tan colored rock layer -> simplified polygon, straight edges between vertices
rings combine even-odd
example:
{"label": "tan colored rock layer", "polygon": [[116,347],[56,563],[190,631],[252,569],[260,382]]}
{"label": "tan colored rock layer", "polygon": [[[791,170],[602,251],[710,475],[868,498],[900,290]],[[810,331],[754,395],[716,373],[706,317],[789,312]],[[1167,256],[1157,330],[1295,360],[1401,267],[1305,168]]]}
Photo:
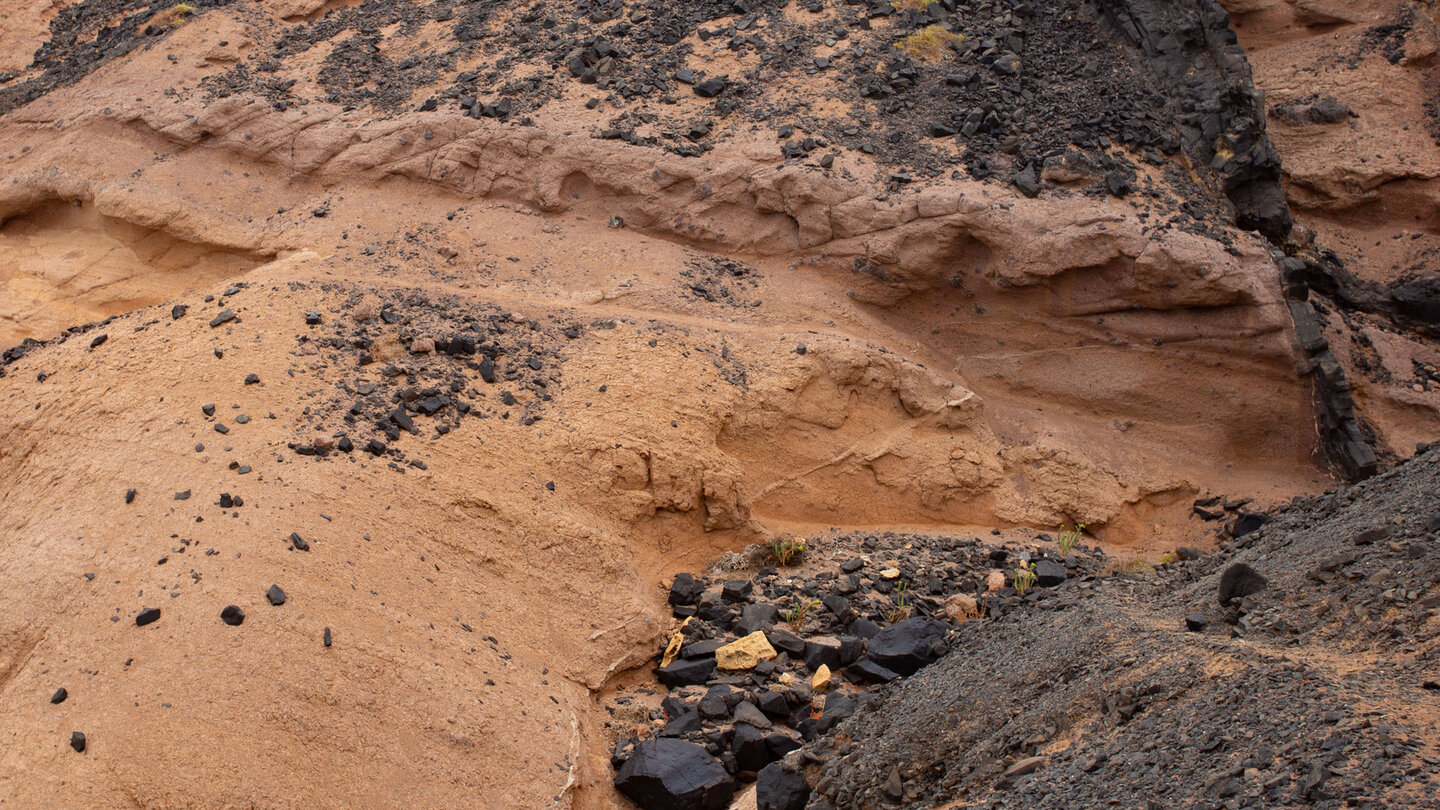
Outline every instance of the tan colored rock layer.
{"label": "tan colored rock layer", "polygon": [[[138,52],[0,120],[0,219],[33,217],[59,202],[175,240],[264,258],[231,303],[241,320],[212,330],[214,280],[170,293],[192,313],[173,321],[166,305],[119,317],[93,352],[87,335],[27,354],[0,382],[0,707],[10,733],[0,755],[0,798],[18,806],[178,805],[608,807],[607,717],[592,716],[590,694],[649,660],[669,627],[660,581],[778,531],[911,526],[966,532],[975,524],[1044,528],[1083,521],[1103,540],[1146,549],[1201,534],[1187,507],[1197,490],[1280,497],[1316,485],[1307,387],[1298,375],[1273,264],[1255,238],[1231,233],[1232,246],[1144,221],[1125,203],[1052,195],[1033,200],[969,181],[880,195],[862,158],[844,155],[832,174],[781,164],[773,144],[734,144],[697,160],[566,134],[563,120],[519,128],[434,112],[375,122],[317,104],[284,112],[238,99],[206,105],[168,99],[165,51]],[[303,312],[355,320],[378,299],[423,295],[507,309],[513,322],[579,323],[543,421],[469,419],[447,435],[402,435],[394,445],[427,466],[395,469],[362,453],[320,461],[296,456],[289,446],[371,426],[344,423],[343,387],[392,363],[415,371],[445,361],[396,325],[374,325],[374,366],[308,337]],[[756,306],[698,300],[689,291],[700,248],[741,258],[754,272]],[[254,418],[220,436],[199,412],[204,402]],[[218,23],[207,15],[168,40],[176,50]],[[143,605],[163,608],[160,622],[137,629],[132,616]],[[218,620],[229,602],[248,611],[240,629]],[[83,758],[64,746],[72,729],[91,735]],[[273,582],[292,597],[277,609],[260,600]],[[242,494],[245,509],[220,511],[219,492]],[[73,696],[58,708],[43,702],[59,681]],[[287,550],[291,531],[312,539],[309,554]]]}

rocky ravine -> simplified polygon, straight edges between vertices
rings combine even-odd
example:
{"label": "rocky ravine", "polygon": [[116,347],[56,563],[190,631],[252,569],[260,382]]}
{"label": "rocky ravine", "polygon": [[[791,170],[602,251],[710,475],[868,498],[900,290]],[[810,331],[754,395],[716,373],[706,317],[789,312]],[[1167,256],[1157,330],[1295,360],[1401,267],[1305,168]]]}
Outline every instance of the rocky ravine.
{"label": "rocky ravine", "polygon": [[[1322,254],[1294,241],[1263,102],[1224,15],[1211,3],[702,3],[197,2],[189,9],[134,0],[84,0],[0,17],[0,401],[0,706],[11,721],[0,763],[0,802],[21,806],[620,806],[610,698],[650,680],[650,657],[672,634],[672,576],[772,536],[900,537],[1025,543],[1064,522],[1124,556],[1208,542],[1211,493],[1273,505],[1391,464],[1434,415],[1421,407],[1381,419],[1353,378],[1362,361],[1333,337],[1334,314],[1376,319],[1422,361],[1430,316],[1383,302],[1366,309]],[[976,593],[978,572],[953,561],[926,599]]]}

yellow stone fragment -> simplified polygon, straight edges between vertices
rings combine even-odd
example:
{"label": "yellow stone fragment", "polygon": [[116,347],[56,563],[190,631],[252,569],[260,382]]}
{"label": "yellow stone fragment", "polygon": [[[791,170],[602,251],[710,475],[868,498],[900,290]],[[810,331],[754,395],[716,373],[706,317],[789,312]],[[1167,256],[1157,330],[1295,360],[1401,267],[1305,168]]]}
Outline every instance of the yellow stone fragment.
{"label": "yellow stone fragment", "polygon": [[778,654],[770,644],[763,631],[756,631],[716,650],[716,658],[717,668],[721,670],[746,670],[754,668],[760,661],[774,658]]}
{"label": "yellow stone fragment", "polygon": [[828,665],[822,664],[816,671],[812,678],[812,687],[815,692],[822,692],[828,690],[831,684],[832,674]]}

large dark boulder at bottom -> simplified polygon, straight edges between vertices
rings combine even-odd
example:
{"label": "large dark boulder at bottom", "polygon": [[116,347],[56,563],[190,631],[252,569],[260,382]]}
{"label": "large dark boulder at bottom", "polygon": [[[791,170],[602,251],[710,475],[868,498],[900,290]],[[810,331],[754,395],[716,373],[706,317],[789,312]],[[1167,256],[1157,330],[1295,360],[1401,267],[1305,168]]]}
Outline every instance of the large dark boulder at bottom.
{"label": "large dark boulder at bottom", "polygon": [[902,675],[911,675],[943,654],[943,640],[949,628],[945,622],[923,617],[914,617],[900,622],[885,629],[869,641],[868,656],[873,662]]}
{"label": "large dark boulder at bottom", "polygon": [[756,787],[757,810],[803,810],[810,796],[810,787],[802,775],[784,770],[780,762],[769,764],[759,772]]}
{"label": "large dark boulder at bottom", "polygon": [[621,766],[614,780],[616,789],[646,810],[724,810],[732,800],[736,785],[719,761],[699,745],[681,740],[660,738],[637,743],[631,757]]}

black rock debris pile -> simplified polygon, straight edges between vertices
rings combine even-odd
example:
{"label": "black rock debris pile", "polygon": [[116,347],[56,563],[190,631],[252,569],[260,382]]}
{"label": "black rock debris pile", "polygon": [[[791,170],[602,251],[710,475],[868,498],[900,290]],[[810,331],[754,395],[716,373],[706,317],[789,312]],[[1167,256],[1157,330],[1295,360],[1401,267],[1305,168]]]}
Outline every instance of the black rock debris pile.
{"label": "black rock debris pile", "polygon": [[[764,549],[752,555],[764,568],[744,565],[709,576],[676,575],[668,597],[674,614],[683,624],[657,662],[656,676],[668,690],[658,708],[643,709],[651,690],[619,695],[609,706],[618,738],[613,753],[617,788],[647,807],[697,808],[751,780],[787,754],[831,730],[873,697],[873,686],[910,677],[945,653],[953,628],[986,615],[1061,609],[1076,604],[1093,584],[1105,558],[1097,551],[1080,547],[1062,556],[1054,543],[990,546],[977,539],[887,533],[876,535],[845,535],[810,543],[797,567],[778,567]],[[782,788],[787,777],[772,769],[763,789]],[[672,786],[714,785],[691,796]],[[1031,581],[1016,584],[1017,573],[1029,571]],[[641,729],[626,725],[621,718],[631,718]]]}
{"label": "black rock debris pile", "polygon": [[1440,677],[1440,449],[1429,448],[1389,472],[1323,496],[1300,498],[1210,556],[1160,565],[1152,576],[1106,579],[1069,610],[1011,612],[962,625],[949,634],[947,657],[875,696],[847,722],[776,767],[790,780],[806,775],[810,808],[909,807],[955,802],[976,807],[1354,807],[1433,807],[1440,753],[1435,748],[1434,700]]}

